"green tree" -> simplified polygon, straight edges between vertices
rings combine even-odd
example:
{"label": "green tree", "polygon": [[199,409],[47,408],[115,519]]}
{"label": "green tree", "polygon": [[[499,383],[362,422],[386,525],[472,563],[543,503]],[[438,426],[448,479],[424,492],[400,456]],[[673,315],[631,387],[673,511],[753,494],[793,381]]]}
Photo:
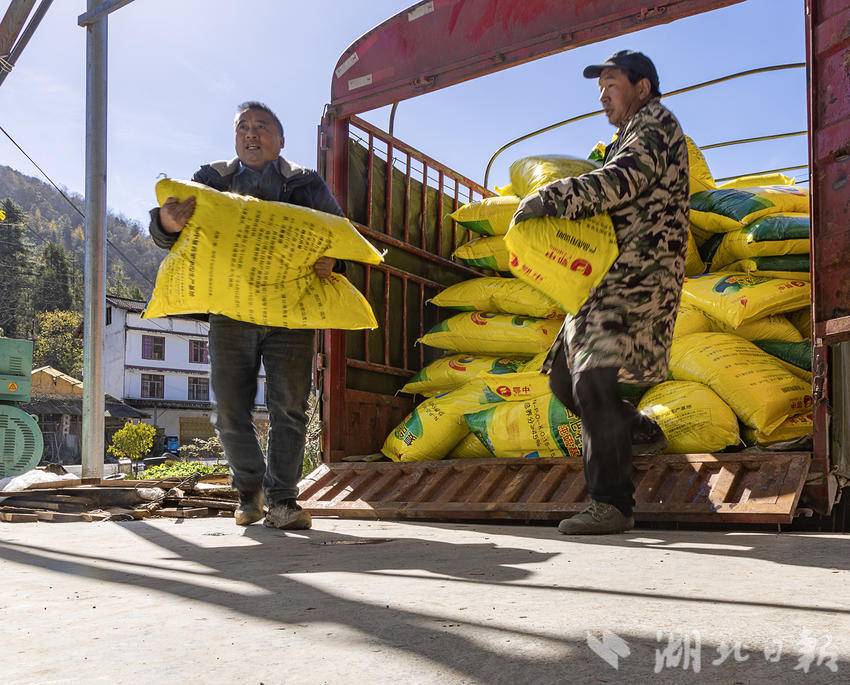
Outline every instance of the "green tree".
{"label": "green tree", "polygon": [[120,429],[113,434],[111,445],[106,449],[109,453],[118,458],[129,458],[133,464],[133,472],[137,474],[137,462],[146,456],[152,448],[156,431],[155,427],[149,424],[128,422]]}
{"label": "green tree", "polygon": [[36,332],[33,356],[34,367],[49,365],[77,379],[82,379],[83,341],[81,335],[82,315],[74,311],[55,311],[38,313],[36,321]]}
{"label": "green tree", "polygon": [[46,243],[42,251],[40,275],[35,281],[32,299],[32,306],[35,313],[63,310],[65,311],[74,309],[74,299],[71,292],[70,281],[70,273],[71,269],[67,255],[61,244],[55,243]]}
{"label": "green tree", "polygon": [[0,274],[0,326],[8,337],[29,337],[31,330],[31,309],[28,295],[32,282],[33,265],[31,251],[24,238],[24,225],[25,217],[20,205],[7,198],[0,205],[5,218],[0,221]]}
{"label": "green tree", "polygon": [[123,265],[119,260],[112,264],[107,282],[107,292],[111,295],[130,299],[141,300],[146,299],[139,286],[132,282],[127,275]]}

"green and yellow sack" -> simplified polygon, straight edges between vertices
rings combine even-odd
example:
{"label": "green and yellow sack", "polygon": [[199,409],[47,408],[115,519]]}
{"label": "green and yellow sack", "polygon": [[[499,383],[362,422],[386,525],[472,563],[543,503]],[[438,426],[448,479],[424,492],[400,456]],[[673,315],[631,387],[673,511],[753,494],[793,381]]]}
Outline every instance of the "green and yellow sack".
{"label": "green and yellow sack", "polygon": [[796,179],[780,173],[770,173],[742,176],[716,185],[718,189],[735,189],[768,186],[785,186],[794,185]]}
{"label": "green and yellow sack", "polygon": [[672,340],[669,367],[674,380],[701,382],[710,387],[735,413],[743,423],[765,433],[773,431],[787,419],[810,410],[812,406],[812,386],[787,371],[778,361],[752,343],[734,335],[722,333],[696,333]]}
{"label": "green and yellow sack", "polygon": [[771,257],[756,257],[737,261],[724,267],[724,271],[746,273],[752,276],[768,278],[780,278],[788,280],[811,282],[810,262],[809,255],[794,255]]}
{"label": "green and yellow sack", "polygon": [[512,226],[505,238],[505,242],[510,252],[510,269],[513,274],[552,299],[567,313],[576,314],[588,297],[590,292],[599,285],[618,256],[616,235],[609,217],[603,214],[576,221],[549,217],[530,219]]}
{"label": "green and yellow sack", "polygon": [[522,370],[525,371],[532,371],[541,372],[543,366],[549,355],[549,350],[546,350],[537,354],[525,363]]}
{"label": "green and yellow sack", "polygon": [[435,326],[417,342],[433,347],[460,353],[480,355],[513,356],[532,356],[549,348],[556,337],[562,323],[561,319],[541,319],[503,314],[474,312],[459,314],[443,321]]}
{"label": "green and yellow sack", "polygon": [[745,428],[743,432],[744,438],[747,444],[765,446],[773,444],[793,441],[813,435],[813,415],[811,411],[788,419],[772,432],[768,434],[763,433],[751,428]]}
{"label": "green and yellow sack", "polygon": [[712,190],[717,187],[706,160],[702,152],[696,144],[689,136],[685,136],[688,151],[689,169],[689,192],[691,196],[697,193]]}
{"label": "green and yellow sack", "polygon": [[510,174],[512,190],[516,196],[523,198],[552,182],[563,178],[578,176],[598,168],[599,164],[590,160],[577,158],[565,155],[540,155],[527,157],[517,160],[510,165]]}
{"label": "green and yellow sack", "polygon": [[785,313],[806,306],[811,301],[811,289],[807,282],[800,280],[777,279],[730,273],[716,273],[685,279],[682,294],[682,302],[699,308],[711,318],[733,328],[737,328],[744,323],[762,318],[771,314]]}
{"label": "green and yellow sack", "polygon": [[673,337],[679,337],[693,333],[707,332],[711,332],[713,328],[711,319],[700,309],[684,301],[681,301],[674,326]]}
{"label": "green and yellow sack", "polygon": [[702,274],[706,270],[706,266],[700,255],[699,249],[693,234],[689,229],[688,234],[688,242],[685,272],[685,276],[697,276]]}
{"label": "green and yellow sack", "polygon": [[644,395],[638,406],[639,411],[658,423],[669,443],[666,452],[674,454],[716,452],[740,443],[738,419],[730,407],[710,388],[701,383],[685,381],[668,381],[652,388]]}
{"label": "green and yellow sack", "polygon": [[453,254],[455,258],[470,266],[488,269],[501,272],[509,272],[509,254],[503,236],[494,236],[474,239],[458,247]]}
{"label": "green and yellow sack", "polygon": [[803,340],[796,342],[784,342],[772,340],[757,340],[753,342],[762,350],[776,358],[786,368],[798,377],[810,383],[812,382],[812,344],[810,340]]}
{"label": "green and yellow sack", "polygon": [[452,459],[473,459],[492,458],[493,456],[486,446],[472,433],[468,433],[455,447],[449,454],[447,458]]}
{"label": "green and yellow sack", "polygon": [[143,315],[147,318],[194,313],[220,314],[237,320],[268,326],[309,329],[353,329],[376,328],[377,323],[369,303],[346,278],[336,273],[324,280],[314,274],[314,263],[323,256],[378,265],[382,260],[381,254],[364,239],[347,219],[304,207],[216,191],[198,183],[163,179],[156,184],[157,199],[162,204],[171,195],[182,201],[192,196],[196,198],[195,212],[160,265],[152,297]]}
{"label": "green and yellow sack", "polygon": [[499,405],[474,413],[468,413],[465,418],[470,430],[488,449],[497,458],[568,457],[576,459],[581,458],[581,423],[578,417],[570,413],[554,395],[550,393],[530,400]]}
{"label": "green and yellow sack", "polygon": [[462,226],[477,233],[487,236],[495,236],[504,235],[509,230],[510,222],[520,203],[520,198],[513,196],[494,196],[466,204],[460,207],[449,216]]}
{"label": "green and yellow sack", "polygon": [[807,339],[811,340],[812,336],[812,330],[811,307],[808,307],[792,312],[787,315],[789,320],[797,329],[800,333],[803,339]]}
{"label": "green and yellow sack", "polygon": [[430,397],[454,390],[482,374],[503,375],[517,372],[523,370],[527,359],[458,354],[441,358],[431,363],[421,370],[402,387],[400,392]]}
{"label": "green and yellow sack", "polygon": [[426,400],[416,407],[392,432],[386,439],[381,452],[394,461],[427,461],[443,459],[469,432],[464,417],[464,413],[475,412],[496,403],[520,401],[549,392],[548,378],[536,373],[520,373],[501,376],[481,376],[452,391]]}
{"label": "green and yellow sack", "polygon": [[724,233],[738,230],[767,215],[786,213],[807,213],[809,209],[809,191],[798,186],[774,185],[742,189],[710,190],[693,194],[690,199],[690,220],[703,230],[718,233]]}
{"label": "green and yellow sack", "polygon": [[[711,271],[719,271],[728,265],[740,260],[761,257],[777,257],[787,255],[808,255],[810,247],[810,217],[805,214],[777,214],[764,217],[741,229],[724,234],[712,257],[710,267]],[[809,271],[805,269],[792,269]]]}
{"label": "green and yellow sack", "polygon": [[711,321],[711,332],[731,333],[750,341],[764,340],[779,341],[787,343],[796,343],[802,339],[798,331],[784,315],[772,315],[745,323],[735,329],[719,321]]}
{"label": "green and yellow sack", "polygon": [[565,313],[557,304],[545,295],[528,284],[517,278],[483,277],[470,279],[448,287],[429,301],[436,306],[465,311],[476,311],[511,314],[541,318],[563,318]]}

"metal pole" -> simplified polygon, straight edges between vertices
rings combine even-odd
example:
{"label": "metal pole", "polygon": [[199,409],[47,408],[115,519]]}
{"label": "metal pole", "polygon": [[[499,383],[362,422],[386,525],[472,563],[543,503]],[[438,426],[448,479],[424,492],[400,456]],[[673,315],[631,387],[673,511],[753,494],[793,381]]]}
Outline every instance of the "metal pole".
{"label": "metal pole", "polygon": [[[82,477],[102,478],[103,474],[104,446],[104,418],[105,408],[103,355],[105,322],[106,226],[106,157],[107,125],[107,16],[103,15],[98,20],[86,26],[87,39],[86,82],[86,148],[84,317]],[[87,0],[87,10],[93,12],[99,8],[101,0]]]}
{"label": "metal pole", "polygon": [[0,71],[0,84],[1,86],[9,72],[8,69],[14,66],[21,53],[26,46],[51,5],[53,0],[42,0],[42,1],[11,50],[7,59],[6,70]]}

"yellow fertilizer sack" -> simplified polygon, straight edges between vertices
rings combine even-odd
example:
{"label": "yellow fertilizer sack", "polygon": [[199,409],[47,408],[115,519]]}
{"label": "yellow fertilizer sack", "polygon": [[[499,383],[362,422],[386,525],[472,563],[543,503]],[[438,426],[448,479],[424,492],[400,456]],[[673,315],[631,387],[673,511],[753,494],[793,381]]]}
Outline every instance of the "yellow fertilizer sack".
{"label": "yellow fertilizer sack", "polygon": [[462,226],[477,233],[488,236],[504,235],[509,230],[510,222],[520,203],[520,198],[513,196],[496,196],[469,203],[460,207],[448,216]]}
{"label": "yellow fertilizer sack", "polygon": [[713,329],[712,320],[700,309],[682,301],[679,307],[673,333],[673,337],[679,337],[693,333],[706,332],[711,332]]}
{"label": "yellow fertilizer sack", "polygon": [[774,185],[742,189],[710,190],[697,193],[690,198],[690,220],[700,228],[715,233],[723,233],[738,230],[767,215],[783,213],[807,213],[809,209],[809,194],[807,189],[797,186]]}
{"label": "yellow fertilizer sack", "polygon": [[514,191],[513,186],[510,182],[502,186],[495,186],[494,191],[500,196],[516,196],[516,193]]}
{"label": "yellow fertilizer sack", "polygon": [[763,446],[779,443],[793,441],[813,435],[813,413],[808,413],[789,418],[771,433],[766,434],[751,428],[746,428],[743,433],[747,444],[755,444]]}
{"label": "yellow fertilizer sack", "polygon": [[182,201],[195,195],[196,205],[193,215],[160,265],[153,294],[143,318],[192,313],[213,313],[256,324],[291,328],[342,329],[377,328],[377,323],[369,303],[346,278],[338,274],[322,280],[314,274],[313,265],[322,256],[380,265],[382,255],[364,239],[347,219],[302,207],[216,191],[197,183],[163,179],[156,184],[157,199],[162,204],[171,195]]}
{"label": "yellow fertilizer sack", "polygon": [[547,378],[538,374],[519,373],[502,376],[482,376],[469,382],[455,390],[426,400],[416,407],[393,431],[386,439],[381,452],[394,461],[425,461],[442,459],[466,436],[469,430],[464,419],[464,413],[475,412],[495,403],[520,401],[549,392]]}
{"label": "yellow fertilizer sack", "polygon": [[436,360],[421,370],[402,387],[400,392],[422,395],[428,397],[447,392],[455,389],[484,373],[499,375],[514,373],[524,369],[525,359],[459,354],[449,356]]}
{"label": "yellow fertilizer sack", "polygon": [[693,381],[707,385],[728,404],[743,423],[766,433],[773,431],[788,418],[809,411],[812,406],[812,386],[798,378],[781,366],[779,362],[752,343],[734,335],[722,333],[696,333],[673,340],[670,356],[670,370],[674,380]]}
{"label": "yellow fertilizer sack", "polygon": [[531,219],[512,226],[505,238],[505,242],[510,252],[510,270],[516,276],[551,298],[567,313],[576,314],[587,299],[591,291],[599,285],[618,256],[617,239],[610,218],[603,214],[576,221],[549,217]]}
{"label": "yellow fertilizer sack", "polygon": [[747,175],[724,182],[717,185],[717,189],[734,189],[764,186],[786,185],[792,185],[796,182],[793,178],[780,173],[770,173],[768,174]]}
{"label": "yellow fertilizer sack", "polygon": [[778,214],[764,217],[743,228],[724,235],[711,259],[711,269],[717,271],[730,264],[739,260],[762,257],[775,257],[787,255],[808,255],[810,248],[810,218],[803,214]]}
{"label": "yellow fertilizer sack", "polygon": [[638,405],[638,410],[658,423],[669,443],[666,453],[681,454],[715,452],[740,443],[738,419],[730,407],[711,389],[701,383],[685,381],[668,381],[652,388],[645,394]]}
{"label": "yellow fertilizer sack", "polygon": [[714,273],[698,277],[685,278],[681,301],[700,309],[713,319],[735,328],[745,323],[773,314],[789,312],[808,304],[812,298],[810,284],[802,280],[777,279],[731,273]]}
{"label": "yellow fertilizer sack", "polygon": [[483,277],[467,280],[448,287],[429,301],[436,306],[465,311],[478,311],[511,314],[541,318],[563,318],[565,313],[557,304],[545,295],[528,284],[517,278]]}
{"label": "yellow fertilizer sack", "polygon": [[499,405],[474,413],[468,413],[465,418],[470,430],[488,449],[497,458],[568,457],[577,459],[581,457],[581,423],[578,417],[570,413],[554,395],[550,393],[530,400]]}
{"label": "yellow fertilizer sack", "polygon": [[452,256],[468,265],[503,272],[509,272],[509,254],[503,236],[491,236],[472,240],[458,247]]}
{"label": "yellow fertilizer sack", "polygon": [[549,355],[549,350],[546,350],[537,354],[525,363],[522,370],[525,371],[533,371],[540,372],[545,362]]}
{"label": "yellow fertilizer sack", "polygon": [[797,329],[801,333],[802,338],[811,340],[812,336],[812,328],[811,307],[808,306],[799,310],[792,312],[787,315],[789,320]]}
{"label": "yellow fertilizer sack", "polygon": [[437,348],[466,354],[509,356],[515,355],[532,356],[549,348],[561,327],[562,319],[541,319],[503,314],[473,312],[459,314],[443,321],[435,326],[417,342]]}
{"label": "yellow fertilizer sack", "polygon": [[517,160],[510,165],[510,175],[512,190],[516,196],[523,198],[536,191],[551,182],[568,177],[575,177],[593,170],[599,168],[599,164],[590,160],[577,158],[565,155],[540,155],[527,157]]}
{"label": "yellow fertilizer sack", "polygon": [[715,189],[717,186],[702,152],[696,144],[689,136],[685,136],[688,151],[689,169],[689,188],[690,195],[701,192]]}
{"label": "yellow fertilizer sack", "polygon": [[774,257],[756,257],[748,259],[739,260],[724,267],[724,271],[728,272],[745,273],[752,276],[768,278],[777,278],[811,282],[810,261],[808,254]]}
{"label": "yellow fertilizer sack", "polygon": [[706,270],[706,266],[701,257],[698,246],[693,234],[689,229],[688,236],[688,242],[685,272],[685,276],[696,276],[700,275]]}
{"label": "yellow fertilizer sack", "polygon": [[793,343],[799,342],[802,338],[799,332],[784,315],[771,315],[760,319],[754,320],[743,324],[737,328],[733,328],[719,321],[711,321],[711,331],[734,334],[749,341],[766,340]]}
{"label": "yellow fertilizer sack", "polygon": [[493,456],[487,448],[473,433],[468,433],[455,447],[449,454],[447,458],[452,459],[473,459],[492,458]]}

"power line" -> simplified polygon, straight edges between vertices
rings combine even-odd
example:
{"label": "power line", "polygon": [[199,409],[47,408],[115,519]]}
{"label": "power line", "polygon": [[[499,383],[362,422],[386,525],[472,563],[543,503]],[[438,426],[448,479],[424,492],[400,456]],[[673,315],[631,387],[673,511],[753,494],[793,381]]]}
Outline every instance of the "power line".
{"label": "power line", "polygon": [[[0,125],[0,130],[12,143],[36,168],[53,187],[85,221],[85,215],[80,209],[68,196],[26,152],[4,128]],[[106,239],[107,244],[133,269],[137,272],[148,285],[153,286],[153,281],[143,272],[118,248],[114,244],[107,236]]]}

